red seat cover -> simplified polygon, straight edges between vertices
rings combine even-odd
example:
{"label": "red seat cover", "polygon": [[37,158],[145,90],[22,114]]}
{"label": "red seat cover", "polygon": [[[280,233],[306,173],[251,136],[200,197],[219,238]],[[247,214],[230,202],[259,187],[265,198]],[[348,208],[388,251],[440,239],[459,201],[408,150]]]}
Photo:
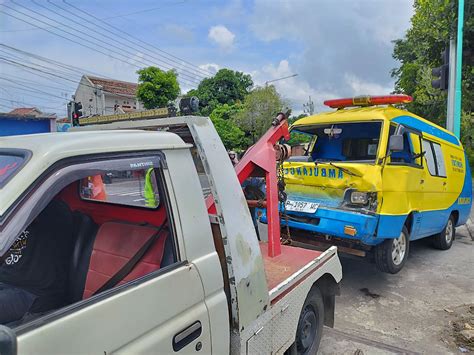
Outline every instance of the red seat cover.
{"label": "red seat cover", "polygon": [[[131,259],[153,234],[157,233],[157,228],[148,226],[144,226],[115,222],[106,222],[100,226],[96,236],[90,260],[89,267],[84,290],[83,299],[90,297],[108,280],[114,275]],[[161,262],[163,257],[165,242],[169,232],[164,228],[155,242],[135,267],[119,284],[119,285],[131,280],[136,279],[160,268]]]}

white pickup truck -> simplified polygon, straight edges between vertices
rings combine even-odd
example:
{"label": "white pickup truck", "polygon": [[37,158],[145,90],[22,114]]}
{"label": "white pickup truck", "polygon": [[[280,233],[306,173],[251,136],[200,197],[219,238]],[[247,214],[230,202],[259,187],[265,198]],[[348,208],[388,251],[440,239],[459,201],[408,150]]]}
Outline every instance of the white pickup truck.
{"label": "white pickup truck", "polygon": [[21,320],[0,327],[0,354],[113,354],[316,354],[324,325],[333,326],[335,297],[342,275],[341,266],[335,246],[323,252],[280,244],[280,232],[269,220],[268,235],[258,237],[241,184],[242,180],[262,173],[262,166],[270,166],[263,174],[267,183],[267,207],[278,214],[277,197],[272,195],[276,182],[275,138],[287,134],[287,123],[281,115],[267,134],[247,154],[235,170],[209,118],[188,116],[182,117],[111,123],[77,128],[77,132],[45,134],[0,138],[0,255],[6,255],[21,234],[53,200],[62,202],[73,215],[74,235],[67,280],[68,304],[56,309],[27,313]]}

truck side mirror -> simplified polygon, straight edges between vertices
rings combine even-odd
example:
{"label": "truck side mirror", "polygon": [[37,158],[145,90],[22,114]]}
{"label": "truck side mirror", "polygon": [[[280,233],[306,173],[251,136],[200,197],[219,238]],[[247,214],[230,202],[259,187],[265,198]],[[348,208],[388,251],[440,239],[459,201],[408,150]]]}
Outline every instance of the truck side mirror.
{"label": "truck side mirror", "polygon": [[393,152],[397,152],[405,150],[404,149],[404,144],[403,135],[397,134],[390,136],[389,141],[389,151]]}

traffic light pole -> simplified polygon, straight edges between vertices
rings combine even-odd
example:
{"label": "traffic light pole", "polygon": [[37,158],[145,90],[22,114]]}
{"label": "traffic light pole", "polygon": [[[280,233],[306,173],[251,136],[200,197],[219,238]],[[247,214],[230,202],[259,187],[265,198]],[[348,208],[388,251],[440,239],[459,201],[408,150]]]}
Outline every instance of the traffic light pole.
{"label": "traffic light pole", "polygon": [[454,109],[456,81],[456,39],[450,39],[449,46],[449,77],[447,101],[447,114],[446,129],[454,133],[454,119],[455,113]]}
{"label": "traffic light pole", "polygon": [[462,94],[461,90],[462,74],[462,60],[463,38],[464,7],[464,0],[458,0],[458,19],[457,34],[456,59],[455,66],[456,70],[455,83],[454,113],[454,123],[452,132],[460,139],[461,117],[461,112]]}

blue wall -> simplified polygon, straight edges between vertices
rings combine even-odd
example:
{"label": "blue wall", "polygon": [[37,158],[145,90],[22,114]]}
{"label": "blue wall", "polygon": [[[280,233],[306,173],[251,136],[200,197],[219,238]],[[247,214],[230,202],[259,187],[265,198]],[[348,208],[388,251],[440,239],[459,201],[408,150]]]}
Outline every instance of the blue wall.
{"label": "blue wall", "polygon": [[5,136],[26,134],[51,132],[50,124],[50,120],[27,120],[9,119],[5,119],[1,118],[0,121],[0,136]]}

